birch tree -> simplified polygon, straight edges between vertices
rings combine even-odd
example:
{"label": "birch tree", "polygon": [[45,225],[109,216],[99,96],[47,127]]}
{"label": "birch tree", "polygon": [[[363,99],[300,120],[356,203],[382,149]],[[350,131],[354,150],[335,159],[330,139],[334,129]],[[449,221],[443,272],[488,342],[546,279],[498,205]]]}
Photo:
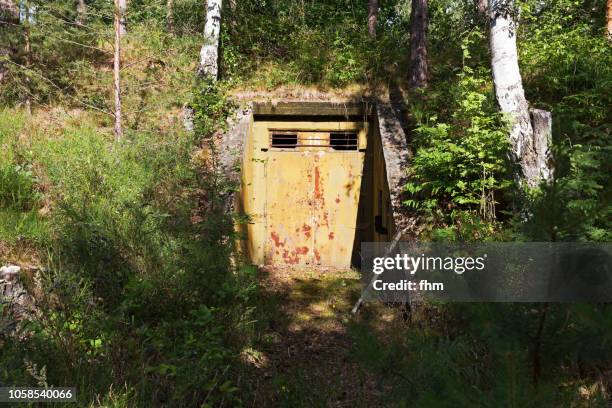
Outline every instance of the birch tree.
{"label": "birch tree", "polygon": [[116,3],[120,17],[119,24],[119,34],[122,38],[127,32],[126,25],[127,3],[127,0],[118,0]]}
{"label": "birch tree", "polygon": [[410,32],[411,36],[410,43],[410,62],[409,83],[411,90],[421,89],[427,86],[428,65],[427,62],[427,41],[428,19],[428,0],[412,0],[411,17],[411,25]]}
{"label": "birch tree", "polygon": [[85,0],[77,0],[76,10],[77,14],[76,20],[75,22],[76,24],[81,26],[85,24],[86,18],[86,5]]}
{"label": "birch tree", "polygon": [[377,37],[376,36],[377,25],[378,13],[379,5],[378,0],[369,0],[368,9],[368,29],[369,35],[373,38]]}
{"label": "birch tree", "polygon": [[509,137],[514,158],[520,165],[524,179],[529,187],[536,187],[542,178],[546,180],[550,178],[548,143],[550,135],[550,113],[543,111],[536,112],[539,126],[535,134],[532,125],[528,102],[525,97],[521,76],[519,68],[516,37],[517,27],[514,17],[515,13],[514,0],[490,0],[490,42],[492,62],[492,69],[496,98],[501,111],[508,116],[511,125]]}
{"label": "birch tree", "polygon": [[221,17],[222,0],[208,0],[207,5],[207,10],[204,34],[204,43],[200,52],[200,60],[198,72],[202,76],[211,78],[215,80],[218,78],[219,37],[220,33]]}
{"label": "birch tree", "polygon": [[20,21],[23,27],[23,32],[24,46],[23,51],[24,53],[26,73],[24,82],[27,90],[25,97],[25,107],[28,114],[31,114],[31,93],[32,89],[30,75],[30,71],[32,63],[31,40],[31,26],[35,21],[35,16],[36,8],[27,0],[22,0],[19,4],[19,15]]}
{"label": "birch tree", "polygon": [[172,0],[167,0],[166,13],[166,23],[167,31],[172,34],[174,33],[174,5],[173,7],[174,1]]}
{"label": "birch tree", "polygon": [[115,121],[114,126],[114,131],[117,142],[123,137],[122,118],[121,84],[120,80],[121,61],[121,41],[122,33],[121,29],[122,13],[123,9],[121,3],[125,4],[125,0],[114,0],[115,7],[114,14],[114,31],[115,35],[114,46],[114,74],[113,78],[114,96],[115,107],[114,112],[114,117]]}

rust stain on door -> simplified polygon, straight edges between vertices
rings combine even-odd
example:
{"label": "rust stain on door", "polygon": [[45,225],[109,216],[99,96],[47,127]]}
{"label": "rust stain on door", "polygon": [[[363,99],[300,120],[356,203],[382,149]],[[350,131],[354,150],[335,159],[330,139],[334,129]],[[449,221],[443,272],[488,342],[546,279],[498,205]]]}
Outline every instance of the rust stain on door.
{"label": "rust stain on door", "polygon": [[318,264],[327,265],[335,265],[341,260],[345,263],[345,258],[351,255],[354,241],[361,183],[361,177],[363,158],[358,152],[344,152],[326,151],[316,153],[323,187],[320,199],[316,201],[316,205],[314,211],[315,217],[318,221],[315,233],[314,245],[319,253]]}
{"label": "rust stain on door", "polygon": [[351,254],[354,241],[361,180],[362,155],[357,152],[337,152],[314,147],[300,151],[271,151],[267,166],[266,216],[269,239],[266,243],[265,256],[265,263],[271,265],[346,265],[346,256]]}
{"label": "rust stain on door", "polygon": [[268,233],[271,238],[266,241],[265,250],[265,264],[273,264],[308,265],[312,263],[312,257],[313,239],[308,222],[312,217],[312,189],[309,185],[308,176],[312,171],[312,161],[310,152],[286,152],[280,151],[269,154],[271,159],[267,162],[266,220]]}

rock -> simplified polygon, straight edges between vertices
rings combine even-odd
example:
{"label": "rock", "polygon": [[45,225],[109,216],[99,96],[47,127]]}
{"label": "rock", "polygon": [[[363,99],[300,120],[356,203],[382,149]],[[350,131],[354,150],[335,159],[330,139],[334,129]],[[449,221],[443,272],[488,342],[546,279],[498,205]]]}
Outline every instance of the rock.
{"label": "rock", "polygon": [[0,280],[4,280],[10,282],[16,281],[18,277],[21,270],[21,267],[14,265],[6,265],[8,266],[4,266],[0,267]]}
{"label": "rock", "polygon": [[18,329],[21,322],[25,320],[29,320],[35,310],[34,306],[35,304],[33,297],[29,295],[26,289],[19,281],[19,276],[22,269],[20,266],[12,265],[0,266],[0,305],[2,306],[3,312],[0,318],[4,320],[0,325],[2,329],[0,335],[5,334],[11,336],[20,331]]}

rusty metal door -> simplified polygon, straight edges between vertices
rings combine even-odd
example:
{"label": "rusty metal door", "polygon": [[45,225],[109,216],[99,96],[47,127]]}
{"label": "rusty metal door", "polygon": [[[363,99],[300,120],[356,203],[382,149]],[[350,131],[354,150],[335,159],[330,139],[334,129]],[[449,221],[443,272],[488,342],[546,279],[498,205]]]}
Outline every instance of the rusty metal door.
{"label": "rusty metal door", "polygon": [[350,259],[355,238],[357,216],[361,183],[362,163],[361,155],[356,152],[345,152],[319,151],[314,158],[314,191],[315,195],[314,216],[315,227],[314,236],[314,252],[316,264],[331,266],[345,266]]}
{"label": "rusty metal door", "polygon": [[362,170],[362,154],[356,151],[334,151],[329,144],[329,133],[307,132],[299,132],[298,143],[295,148],[287,149],[269,150],[266,165],[266,240],[264,253],[266,265],[319,265],[343,267],[350,263],[355,236]]}
{"label": "rusty metal door", "polygon": [[313,151],[297,151],[293,152],[279,151],[270,152],[266,165],[267,192],[266,197],[266,225],[267,234],[265,248],[265,265],[308,265],[312,264],[314,241],[312,229],[313,206],[312,183]]}

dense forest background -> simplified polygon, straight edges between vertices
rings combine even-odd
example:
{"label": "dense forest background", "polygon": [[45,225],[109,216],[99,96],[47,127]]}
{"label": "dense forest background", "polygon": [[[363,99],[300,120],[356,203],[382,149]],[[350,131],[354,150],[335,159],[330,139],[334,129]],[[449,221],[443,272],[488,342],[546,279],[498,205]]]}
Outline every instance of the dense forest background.
{"label": "dense forest background", "polygon": [[[321,384],[273,374],[265,392],[254,386],[276,321],[255,269],[234,255],[234,222],[249,222],[243,215],[225,213],[224,200],[238,187],[216,167],[214,136],[240,104],[241,95],[261,95],[274,100],[325,94],[340,98],[399,98],[404,102],[412,159],[404,204],[418,220],[418,239],[449,241],[610,241],[612,237],[611,190],[611,112],[612,52],[606,0],[521,0],[516,3],[518,50],[523,86],[531,105],[552,112],[555,179],[531,190],[516,182],[514,163],[508,159],[508,124],[497,106],[492,79],[488,19],[471,0],[430,0],[427,40],[427,88],[409,91],[411,1],[380,0],[375,37],[368,29],[368,3],[364,0],[230,0],[223,3],[218,82],[196,76],[207,8],[201,0],[128,0],[124,18],[125,32],[121,39],[122,138],[116,136],[113,64],[115,49],[114,4],[109,0],[3,1],[0,36],[0,263],[22,265],[22,280],[33,301],[16,312],[3,303],[0,309],[0,384],[76,386],[81,406],[258,406],[369,405],[342,395],[332,402]],[[371,386],[381,406],[604,406],[612,394],[612,311],[608,305],[579,304],[420,305],[409,322],[400,318],[386,333],[371,328],[384,306],[354,318],[342,311],[351,347],[336,351],[378,379]],[[185,130],[185,107],[192,109],[193,131]],[[336,288],[355,286],[341,278]]]}

